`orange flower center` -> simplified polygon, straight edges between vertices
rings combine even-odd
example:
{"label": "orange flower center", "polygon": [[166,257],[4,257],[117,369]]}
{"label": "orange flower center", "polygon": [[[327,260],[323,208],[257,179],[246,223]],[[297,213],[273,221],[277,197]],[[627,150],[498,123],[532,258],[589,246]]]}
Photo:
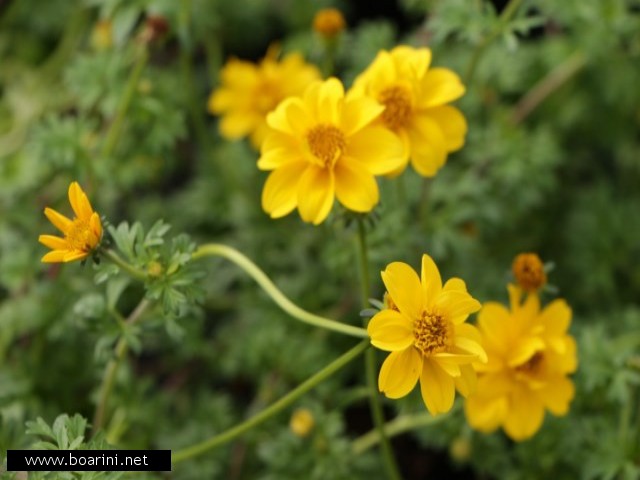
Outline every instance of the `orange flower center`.
{"label": "orange flower center", "polygon": [[413,326],[414,344],[424,355],[445,351],[451,344],[451,333],[452,327],[451,323],[439,315],[423,311],[421,317],[415,321]]}
{"label": "orange flower center", "polygon": [[96,235],[92,230],[89,223],[76,217],[73,221],[71,226],[65,234],[65,238],[68,243],[71,250],[86,252],[93,250],[96,246],[98,240]]}
{"label": "orange flower center", "polygon": [[385,125],[391,129],[396,130],[407,125],[412,111],[412,106],[411,95],[407,88],[403,86],[398,85],[389,87],[382,91],[378,99],[385,107],[385,109],[382,114],[382,118]]}
{"label": "orange flower center", "polygon": [[307,134],[306,140],[310,150],[320,166],[331,169],[346,147],[346,141],[344,133],[336,127],[331,125],[321,125],[314,126]]}

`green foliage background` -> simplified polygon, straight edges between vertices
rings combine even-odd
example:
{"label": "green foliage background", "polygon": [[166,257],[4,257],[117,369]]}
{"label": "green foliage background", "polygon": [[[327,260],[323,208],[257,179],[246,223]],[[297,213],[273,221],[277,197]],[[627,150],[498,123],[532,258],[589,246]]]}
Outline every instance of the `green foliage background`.
{"label": "green foliage background", "polygon": [[[73,179],[84,185],[95,209],[125,233],[148,239],[139,266],[181,264],[196,244],[212,240],[234,246],[256,261],[288,296],[308,310],[355,325],[360,324],[354,233],[337,212],[321,227],[305,226],[295,214],[273,222],[260,209],[260,193],[266,175],[254,166],[259,155],[245,142],[230,143],[218,137],[216,119],[206,113],[206,101],[224,61],[231,55],[257,60],[276,39],[286,51],[301,50],[310,61],[321,63],[322,45],[309,27],[314,13],[329,2],[186,0],[6,0],[0,3],[0,460],[8,449],[43,445],[64,449],[55,429],[91,448],[81,417],[92,418],[102,372],[122,331],[114,312],[130,313],[145,290],[115,274],[108,265],[43,265],[38,234],[52,231],[41,210],[48,205],[66,212],[66,189]],[[404,43],[432,48],[435,65],[451,67],[465,79],[467,93],[458,104],[470,124],[467,141],[433,180],[425,181],[409,170],[396,181],[381,179],[382,200],[370,241],[375,296],[383,294],[377,271],[396,259],[416,266],[424,251],[433,256],[445,277],[460,276],[477,299],[505,301],[511,259],[521,251],[535,251],[555,266],[550,281],[574,309],[572,332],[578,339],[580,366],[575,378],[577,393],[568,417],[547,419],[534,439],[515,445],[500,433],[487,436],[470,431],[459,408],[447,418],[395,439],[405,478],[442,477],[520,479],[640,479],[640,154],[640,4],[633,0],[524,0],[513,17],[504,22],[499,8],[480,0],[404,0],[388,6],[393,15],[369,12],[355,2],[334,4],[345,12],[349,28],[339,43],[337,72],[348,85],[381,49]],[[296,323],[274,305],[242,271],[222,260],[214,260],[166,284],[147,285],[161,306],[126,334],[131,352],[119,370],[110,404],[115,406],[101,442],[121,448],[178,450],[231,426],[268,405],[352,346],[354,340]],[[382,462],[374,449],[354,455],[353,440],[370,429],[361,363],[356,362],[297,402],[312,411],[317,424],[309,438],[297,438],[288,430],[288,411],[233,443],[175,466],[171,479],[330,479],[379,478]],[[169,33],[151,48],[113,149],[104,140],[120,107],[139,49],[138,35],[146,15],[161,15],[168,21]],[[103,51],[91,47],[91,31],[100,17],[113,20],[114,46]],[[418,394],[401,401],[385,401],[387,417],[425,411]],[[32,474],[28,478],[63,478]]]}

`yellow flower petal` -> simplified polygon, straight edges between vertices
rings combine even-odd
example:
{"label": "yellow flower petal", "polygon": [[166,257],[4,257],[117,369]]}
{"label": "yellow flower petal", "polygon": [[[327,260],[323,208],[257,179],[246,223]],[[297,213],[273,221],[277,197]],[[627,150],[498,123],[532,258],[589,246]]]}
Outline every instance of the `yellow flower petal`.
{"label": "yellow flower petal", "polygon": [[439,270],[432,258],[425,253],[422,257],[421,276],[421,283],[424,294],[425,304],[428,307],[434,304],[442,289],[442,282]]}
{"label": "yellow flower petal", "polygon": [[456,337],[464,337],[476,342],[477,344],[482,344],[482,337],[478,329],[474,326],[468,323],[454,324],[454,330]]}
{"label": "yellow flower petal", "polygon": [[336,77],[332,77],[322,83],[318,92],[317,105],[317,119],[322,123],[326,123],[334,125],[339,125],[341,118],[342,103],[345,93],[342,83]]}
{"label": "yellow flower petal", "polygon": [[455,386],[457,391],[465,398],[474,393],[475,393],[477,386],[477,377],[476,370],[470,365],[461,365],[460,368],[461,375],[454,379]]}
{"label": "yellow flower petal", "polygon": [[288,135],[297,136],[303,135],[313,124],[313,117],[309,114],[308,107],[299,97],[289,97],[283,101],[271,112],[267,115],[266,120],[267,125],[275,130]]}
{"label": "yellow flower petal", "polygon": [[66,252],[64,256],[62,261],[65,262],[69,262],[82,259],[87,257],[88,253],[87,252],[79,251],[68,251],[70,252]]}
{"label": "yellow flower petal", "polygon": [[407,68],[416,78],[422,78],[428,70],[431,62],[432,56],[431,50],[427,48],[415,48],[402,45],[396,47],[391,51],[391,55],[399,66]]}
{"label": "yellow flower petal", "polygon": [[437,172],[445,163],[447,153],[444,135],[438,124],[432,119],[424,115],[414,116],[414,118],[411,125],[408,130],[409,137],[411,145],[411,162],[414,168],[420,175],[428,177],[434,176]]}
{"label": "yellow flower petal", "polygon": [[481,309],[481,304],[467,293],[466,291],[454,290],[448,290],[446,291],[442,291],[435,301],[435,306],[442,312],[446,314],[450,321],[456,324],[464,322],[468,315]]}
{"label": "yellow flower petal", "polygon": [[367,126],[350,137],[345,153],[345,156],[356,160],[365,165],[370,173],[376,175],[383,175],[403,166],[406,162],[405,155],[405,149],[401,139],[390,131],[382,126]]}
{"label": "yellow flower petal", "polygon": [[62,238],[56,236],[48,235],[40,235],[38,241],[51,249],[58,250],[64,250],[68,247],[68,243]]}
{"label": "yellow flower petal", "polygon": [[468,129],[466,119],[457,108],[447,105],[436,107],[428,110],[428,114],[432,119],[436,121],[442,132],[444,137],[445,147],[448,152],[451,152],[460,149],[464,144],[466,134]]}
{"label": "yellow flower petal", "polygon": [[298,186],[300,178],[307,168],[307,164],[300,162],[285,165],[271,172],[265,184],[262,194],[262,208],[273,218],[279,218],[288,214],[296,207],[298,199]]}
{"label": "yellow flower petal", "polygon": [[262,170],[273,170],[281,167],[287,164],[302,161],[304,157],[304,153],[298,141],[292,136],[276,131],[272,131],[264,140],[261,145],[262,152],[257,164],[258,168]]}
{"label": "yellow flower petal", "polygon": [[381,274],[383,281],[388,292],[393,301],[400,311],[409,318],[414,319],[420,318],[422,314],[424,306],[424,299],[420,280],[414,270],[408,264],[401,262],[393,262],[387,266]]}
{"label": "yellow flower petal", "polygon": [[68,251],[64,250],[55,250],[50,252],[49,252],[42,257],[41,262],[46,263],[56,263],[63,262],[66,255],[67,255]]}
{"label": "yellow flower petal", "polygon": [[525,363],[538,351],[544,350],[545,345],[542,339],[538,337],[522,337],[517,345],[511,345],[511,349],[507,358],[507,364],[512,367],[516,367]]}
{"label": "yellow flower petal", "polygon": [[229,113],[222,118],[219,124],[219,128],[222,135],[226,138],[234,140],[241,138],[249,133],[257,124],[260,120],[260,117],[256,115],[248,113]]}
{"label": "yellow flower petal", "polygon": [[89,201],[86,195],[77,182],[72,182],[69,187],[68,192],[68,198],[76,217],[86,221],[88,221],[93,213],[93,210]]}
{"label": "yellow flower petal", "polygon": [[97,212],[93,212],[89,218],[89,222],[90,230],[92,234],[92,239],[89,241],[93,249],[100,241],[102,237],[102,227],[101,223],[100,218]]}
{"label": "yellow flower petal", "polygon": [[52,209],[47,207],[44,211],[45,214],[51,223],[63,233],[69,232],[73,222],[71,220]]}
{"label": "yellow flower petal", "polygon": [[511,395],[509,405],[509,410],[504,423],[504,429],[508,436],[516,441],[522,441],[534,435],[541,427],[544,417],[544,408],[539,399],[528,391],[523,389],[516,389]]}
{"label": "yellow flower petal", "polygon": [[545,335],[560,335],[565,333],[569,327],[571,319],[572,313],[571,309],[565,301],[561,299],[556,299],[543,309],[538,318],[538,320],[544,327],[544,331]]}
{"label": "yellow flower petal", "polygon": [[436,363],[442,370],[450,376],[455,378],[461,376],[460,364],[450,355],[445,356],[440,354],[435,354],[430,357],[432,361]]}
{"label": "yellow flower petal", "polygon": [[397,399],[405,396],[412,391],[415,386],[422,371],[422,356],[415,348],[409,347],[404,350],[391,352],[385,360],[380,370],[378,382],[379,390],[389,398]]}
{"label": "yellow flower petal", "polygon": [[405,349],[412,345],[414,340],[412,324],[409,320],[400,313],[393,310],[388,309],[378,312],[370,321],[367,328],[368,335],[371,337],[371,344],[380,349],[387,351],[400,351]]}
{"label": "yellow flower petal", "polygon": [[422,373],[420,379],[421,392],[424,403],[431,414],[435,415],[448,412],[453,405],[455,393],[455,386],[453,378],[450,376],[433,361],[424,359]]}
{"label": "yellow flower petal", "polygon": [[448,279],[443,288],[444,291],[456,290],[458,291],[467,292],[467,289],[466,284],[462,279],[454,277],[455,278]]}
{"label": "yellow flower petal", "polygon": [[355,162],[351,162],[344,159],[335,165],[335,180],[336,196],[341,203],[350,210],[357,212],[370,212],[379,200],[379,195],[378,186],[373,176]]}
{"label": "yellow flower petal", "polygon": [[328,169],[320,168],[313,166],[309,166],[300,179],[298,188],[297,201],[301,218],[305,221],[317,225],[324,221],[328,215],[334,202],[335,194],[335,181],[333,172]]}
{"label": "yellow flower petal", "polygon": [[485,433],[489,433],[497,429],[503,423],[508,411],[508,403],[507,398],[502,396],[496,397],[492,396],[488,397],[481,395],[482,386],[479,381],[476,394],[467,398],[464,404],[465,415],[469,424],[475,429]]}
{"label": "yellow flower petal", "polygon": [[468,338],[464,337],[456,337],[454,341],[455,346],[464,351],[477,356],[479,361],[484,363],[488,361],[487,355],[485,351],[480,344]]}
{"label": "yellow flower petal", "polygon": [[557,416],[562,416],[567,414],[570,403],[574,397],[575,393],[575,388],[572,382],[564,376],[558,376],[558,377],[549,382],[545,387],[538,391],[538,395],[547,409]]}
{"label": "yellow flower petal", "polygon": [[383,112],[384,107],[369,97],[354,95],[350,91],[345,102],[341,120],[341,128],[347,136],[353,135],[372,122]]}
{"label": "yellow flower petal", "polygon": [[456,73],[445,68],[433,68],[428,71],[423,78],[421,84],[421,89],[422,95],[419,102],[419,108],[423,109],[443,105],[455,100],[460,97],[465,93],[465,89]]}

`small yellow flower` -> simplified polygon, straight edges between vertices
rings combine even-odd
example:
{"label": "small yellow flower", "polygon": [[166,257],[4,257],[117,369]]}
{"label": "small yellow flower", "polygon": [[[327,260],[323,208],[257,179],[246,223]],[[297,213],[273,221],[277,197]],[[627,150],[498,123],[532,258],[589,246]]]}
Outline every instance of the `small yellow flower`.
{"label": "small yellow flower", "polygon": [[91,45],[94,49],[100,51],[110,49],[113,45],[113,33],[112,22],[106,18],[98,21],[94,26],[91,35],[91,40],[90,38]]}
{"label": "small yellow flower", "polygon": [[576,342],[567,332],[571,319],[571,310],[564,300],[555,300],[541,310],[537,294],[530,294],[521,302],[522,290],[510,284],[511,312],[496,302],[485,303],[479,314],[478,320],[483,344],[488,356],[488,363],[476,366],[479,373],[477,393],[465,401],[466,417],[472,427],[484,432],[490,432],[501,427],[512,440],[521,441],[531,437],[541,428],[546,410],[557,416],[565,415],[574,396],[574,386],[567,376],[577,369]]}
{"label": "small yellow flower", "polygon": [[342,14],[337,8],[326,8],[318,11],[315,15],[313,21],[313,30],[324,38],[331,39],[335,37],[345,29],[346,23]]}
{"label": "small yellow flower", "polygon": [[379,197],[378,187],[374,176],[388,173],[401,166],[403,150],[401,142],[384,127],[371,124],[382,112],[384,107],[368,97],[345,97],[342,83],[334,77],[324,82],[319,81],[309,86],[302,97],[291,97],[282,102],[266,119],[272,130],[264,140],[258,162],[259,169],[272,171],[266,181],[262,195],[262,207],[273,219],[287,215],[297,207],[303,220],[318,225],[326,219],[336,199],[348,209],[357,212],[368,212],[378,203]]}
{"label": "small yellow flower", "polygon": [[219,126],[222,136],[233,141],[249,135],[254,148],[259,148],[268,130],[266,123],[266,115],[277,106],[279,102],[290,96],[301,94],[310,83],[321,78],[319,70],[314,66],[305,62],[302,56],[297,53],[289,54],[280,61],[277,60],[277,48],[270,48],[265,58],[258,65],[237,59],[230,59],[221,71],[221,86],[211,93],[208,103],[208,108],[211,113],[222,116]]}
{"label": "small yellow flower", "polygon": [[294,411],[291,417],[290,421],[289,426],[292,432],[297,436],[301,438],[307,437],[314,428],[315,422],[313,415],[309,409],[301,408]]}
{"label": "small yellow flower", "polygon": [[93,209],[86,195],[77,182],[72,182],[69,187],[68,192],[69,201],[76,216],[73,221],[49,207],[45,208],[44,213],[54,226],[64,234],[64,238],[50,235],[39,235],[39,242],[53,250],[46,254],[41,261],[46,263],[69,262],[85,258],[97,248],[102,237],[102,228],[99,216]]}
{"label": "small yellow flower", "polygon": [[547,283],[547,278],[544,266],[538,255],[534,253],[523,253],[516,256],[512,265],[512,271],[518,285],[528,292],[534,292],[542,288]]}
{"label": "small yellow flower", "polygon": [[369,323],[368,332],[373,345],[383,350],[391,352],[384,362],[379,375],[379,388],[388,398],[399,398],[408,394],[420,379],[422,397],[427,408],[434,415],[449,411],[453,404],[456,389],[465,397],[475,389],[476,375],[473,363],[487,361],[486,355],[480,344],[480,335],[475,327],[465,322],[469,314],[480,309],[480,303],[467,292],[465,282],[458,278],[452,278],[443,284],[437,267],[429,255],[423,255],[421,277],[407,264],[400,262],[390,263],[382,274],[382,279],[397,309],[385,309],[376,314]]}
{"label": "small yellow flower", "polygon": [[401,138],[405,147],[405,163],[393,174],[398,174],[402,172],[410,160],[415,170],[422,176],[431,177],[445,164],[448,154],[459,149],[463,146],[467,128],[466,120],[458,109],[447,104],[463,96],[465,89],[458,76],[447,68],[430,68],[432,52],[426,48],[415,48],[407,46],[399,46],[390,51],[380,51],[370,66],[354,82],[354,90],[374,98],[386,107],[380,121]]}

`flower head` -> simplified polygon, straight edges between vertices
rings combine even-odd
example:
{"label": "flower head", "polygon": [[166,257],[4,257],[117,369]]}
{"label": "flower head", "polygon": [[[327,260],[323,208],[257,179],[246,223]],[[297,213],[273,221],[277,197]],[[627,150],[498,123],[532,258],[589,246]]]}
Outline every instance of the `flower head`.
{"label": "flower head", "polygon": [[73,221],[49,207],[45,208],[44,213],[54,226],[64,234],[64,238],[50,235],[40,235],[38,241],[53,250],[42,257],[42,262],[46,263],[67,262],[83,259],[96,249],[102,237],[102,228],[99,216],[93,209],[86,195],[77,182],[72,182],[69,187],[68,192],[69,201],[76,216]]}
{"label": "flower head", "polygon": [[370,66],[354,81],[354,90],[374,98],[386,107],[380,121],[401,138],[405,147],[405,162],[394,174],[400,174],[410,160],[415,170],[423,176],[432,177],[445,164],[448,154],[459,149],[463,146],[467,128],[466,120],[458,109],[448,104],[462,96],[466,91],[458,76],[447,68],[430,68],[431,52],[427,47],[418,49],[407,46],[399,46],[390,51],[380,51]]}
{"label": "flower head", "polygon": [[305,62],[299,53],[291,53],[278,62],[276,48],[270,48],[265,58],[258,65],[237,59],[230,59],[221,71],[221,86],[212,93],[209,99],[208,108],[211,113],[222,116],[219,127],[223,137],[233,140],[249,135],[254,148],[259,148],[267,132],[266,115],[277,106],[279,102],[290,96],[301,94],[308,85],[321,77],[318,68]]}
{"label": "flower head", "polygon": [[297,436],[301,438],[307,437],[311,432],[315,425],[314,417],[311,411],[305,408],[299,408],[294,411],[290,419],[289,426],[291,431]]}
{"label": "flower head", "polygon": [[383,107],[373,100],[362,96],[356,97],[345,96],[341,82],[335,78],[322,82],[317,82],[309,86],[302,97],[291,97],[282,102],[266,119],[272,130],[264,140],[258,165],[259,169],[272,171],[266,181],[262,195],[262,207],[273,219],[285,216],[297,207],[304,221],[318,224],[326,219],[333,205],[335,197],[348,209],[357,212],[368,212],[377,204],[379,197],[378,187],[374,176],[388,173],[401,165],[403,150],[401,142],[383,126],[375,126],[371,123],[383,112]]}
{"label": "flower head", "polygon": [[516,256],[512,265],[512,271],[518,285],[528,292],[534,292],[542,288],[547,283],[547,278],[543,263],[537,254],[533,253],[523,253]]}
{"label": "flower head", "polygon": [[511,311],[496,302],[485,303],[478,318],[482,342],[488,356],[488,363],[478,366],[478,392],[464,403],[467,418],[472,427],[488,433],[502,426],[508,436],[517,441],[527,439],[536,433],[542,425],[546,409],[556,416],[564,416],[574,395],[574,386],[567,376],[577,369],[576,341],[567,333],[571,318],[571,310],[564,300],[555,300],[541,310],[538,295],[529,293],[523,303],[521,299],[522,289],[510,285]]}
{"label": "flower head", "polygon": [[476,377],[473,362],[486,362],[486,355],[480,344],[480,337],[476,328],[465,322],[469,314],[480,309],[480,303],[467,292],[465,282],[458,278],[449,279],[443,286],[438,268],[429,255],[423,255],[421,277],[407,264],[400,262],[390,263],[382,273],[382,278],[395,309],[389,308],[382,310],[371,319],[368,330],[373,345],[383,350],[391,352],[384,362],[379,375],[379,388],[388,398],[399,398],[408,394],[414,387],[419,379],[423,399],[428,410],[433,414],[445,413],[452,408],[456,389],[465,397],[475,389]]}
{"label": "flower head", "polygon": [[342,14],[337,8],[326,8],[318,11],[315,15],[313,21],[313,30],[324,38],[331,39],[335,37],[345,29],[346,23]]}

